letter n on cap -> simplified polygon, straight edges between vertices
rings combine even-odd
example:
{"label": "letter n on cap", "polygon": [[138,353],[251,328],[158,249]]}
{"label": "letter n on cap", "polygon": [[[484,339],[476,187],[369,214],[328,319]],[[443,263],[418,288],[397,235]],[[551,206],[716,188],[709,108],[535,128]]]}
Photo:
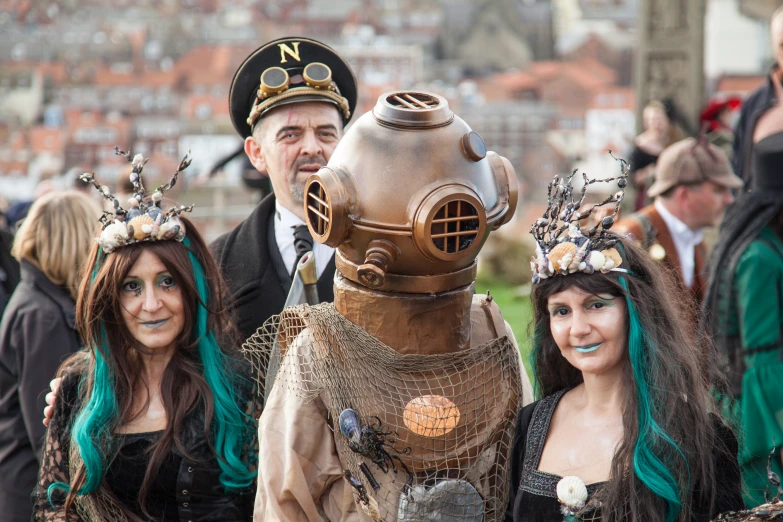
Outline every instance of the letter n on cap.
{"label": "letter n on cap", "polygon": [[300,42],[291,42],[293,46],[293,50],[285,43],[278,44],[281,54],[281,63],[287,63],[286,53],[287,54],[298,62],[301,61],[298,47]]}

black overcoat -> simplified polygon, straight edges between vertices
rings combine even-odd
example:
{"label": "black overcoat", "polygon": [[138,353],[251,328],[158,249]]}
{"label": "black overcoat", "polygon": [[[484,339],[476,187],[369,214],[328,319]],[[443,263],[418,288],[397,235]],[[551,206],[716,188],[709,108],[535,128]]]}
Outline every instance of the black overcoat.
{"label": "black overcoat", "polygon": [[1,519],[8,522],[29,521],[32,513],[31,495],[36,481],[45,428],[42,422],[46,394],[60,364],[72,353],[78,350],[82,344],[75,326],[75,304],[66,290],[50,281],[38,268],[23,259],[21,266],[21,281],[15,290],[6,308],[0,327],[0,503],[2,507]]}
{"label": "black overcoat", "polygon": [[[255,210],[239,225],[232,231],[221,236],[210,245],[210,249],[228,284],[232,300],[233,316],[242,341],[247,339],[268,319],[282,311],[291,285],[291,280],[277,246],[274,229],[275,203],[274,193],[264,198]],[[321,302],[333,302],[333,283],[335,271],[333,256],[318,281],[317,287]]]}
{"label": "black overcoat", "polygon": [[20,280],[20,269],[18,261],[12,257],[11,250],[14,237],[4,229],[0,229],[0,316],[1,316],[13,292]]}
{"label": "black overcoat", "polygon": [[743,101],[739,119],[735,128],[732,161],[732,166],[735,174],[746,181],[746,187],[750,187],[750,181],[752,177],[751,166],[753,143],[753,136],[757,123],[762,115],[778,102],[771,76],[778,71],[776,64],[766,78],[766,82]]}

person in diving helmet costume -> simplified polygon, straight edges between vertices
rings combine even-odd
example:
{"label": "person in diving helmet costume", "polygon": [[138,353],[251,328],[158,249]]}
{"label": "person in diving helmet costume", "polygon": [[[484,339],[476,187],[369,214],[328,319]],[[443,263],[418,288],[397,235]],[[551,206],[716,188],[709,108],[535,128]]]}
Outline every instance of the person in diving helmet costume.
{"label": "person in diving helmet costume", "polygon": [[335,150],[327,166],[310,176],[305,186],[307,224],[315,240],[337,248],[334,303],[289,308],[265,324],[243,347],[256,360],[260,379],[272,385],[265,371],[266,354],[272,353],[269,368],[279,367],[259,424],[260,466],[254,517],[255,521],[501,521],[508,498],[509,457],[516,414],[533,396],[512,332],[489,295],[474,295],[477,255],[491,231],[510,221],[517,203],[516,177],[509,161],[487,150],[481,137],[451,111],[444,97],[420,92],[396,92],[380,96],[374,109],[357,120]]}

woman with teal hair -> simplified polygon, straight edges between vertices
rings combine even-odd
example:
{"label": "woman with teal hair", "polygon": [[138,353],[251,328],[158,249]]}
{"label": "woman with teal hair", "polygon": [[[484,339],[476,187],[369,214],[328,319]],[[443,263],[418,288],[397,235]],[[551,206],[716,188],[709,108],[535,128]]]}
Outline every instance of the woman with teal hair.
{"label": "woman with teal hair", "polygon": [[[83,176],[112,201],[115,211],[102,219],[104,226],[91,255],[91,264],[77,298],[77,323],[87,348],[68,359],[59,370],[62,380],[47,433],[35,496],[35,521],[197,521],[251,521],[255,494],[257,447],[255,432],[260,406],[248,366],[219,347],[216,338],[228,339],[230,324],[222,299],[224,294],[218,270],[197,230],[179,214],[190,209],[182,206],[164,210],[159,206],[164,192],[175,184],[177,176],[147,197],[139,175],[145,162],[140,156],[133,158],[132,180],[136,189],[128,211],[90,175]],[[178,173],[189,164],[184,159]]]}
{"label": "woman with teal hair", "polygon": [[[531,228],[537,243],[537,256],[531,264],[533,271],[534,344],[533,361],[536,392],[541,399],[520,410],[511,459],[511,498],[506,517],[507,522],[570,520],[636,521],[640,522],[711,521],[718,513],[742,508],[736,438],[719,420],[705,384],[697,349],[691,346],[673,297],[674,281],[631,241],[609,233],[627,182],[624,174],[607,181],[621,188],[602,203],[615,205],[615,212],[590,228],[580,228],[594,209],[584,205],[584,194],[574,194],[570,177],[550,184],[548,211]],[[585,188],[595,182],[584,178]]]}

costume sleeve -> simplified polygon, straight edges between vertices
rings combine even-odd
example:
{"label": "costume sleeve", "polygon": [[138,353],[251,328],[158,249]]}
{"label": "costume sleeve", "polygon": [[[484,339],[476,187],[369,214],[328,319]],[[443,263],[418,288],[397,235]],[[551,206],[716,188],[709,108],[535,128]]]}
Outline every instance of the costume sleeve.
{"label": "costume sleeve", "polygon": [[783,275],[780,268],[781,261],[774,251],[761,241],[754,241],[748,247],[739,260],[735,273],[734,287],[737,297],[741,343],[745,350],[779,345],[781,328],[781,288],[783,288]]}
{"label": "costume sleeve", "polygon": [[[745,479],[746,487],[752,496],[756,497],[765,484],[766,458],[774,447],[779,451],[783,442],[783,431],[780,420],[783,416],[783,363],[779,357],[783,348],[781,340],[781,325],[783,281],[783,264],[773,248],[762,239],[758,239],[751,243],[741,257],[735,270],[734,289],[736,293],[740,337],[746,369],[742,377],[741,407],[742,445],[740,460],[744,466],[756,465],[761,476],[760,484],[749,485],[753,478]],[[754,477],[758,474],[748,472],[747,477]]]}
{"label": "costume sleeve", "polygon": [[745,158],[745,143],[746,139],[753,139],[746,136],[746,131],[747,121],[749,117],[750,108],[754,105],[753,100],[753,96],[745,102],[741,108],[739,118],[735,128],[734,135],[732,159],[732,164],[733,170],[736,175],[745,179],[743,170]]}
{"label": "costume sleeve", "polygon": [[[245,416],[245,422],[257,432],[258,423],[263,407],[263,398],[264,394],[253,374],[253,369],[251,363],[243,359],[236,359],[235,364],[235,370],[242,378],[240,389],[241,390]],[[243,446],[243,458],[248,464],[249,469],[257,474],[252,487],[254,491],[257,487],[257,475],[259,459],[259,438],[255,436],[246,440]],[[255,495],[243,495],[244,505],[248,512],[252,512]]]}
{"label": "costume sleeve", "polygon": [[715,444],[713,450],[713,464],[715,483],[715,498],[713,503],[712,499],[702,497],[699,484],[695,485],[693,499],[693,513],[691,518],[692,522],[708,522],[715,519],[719,514],[728,512],[742,510],[744,506],[741,475],[738,459],[738,442],[736,437],[730,429],[716,416],[712,415],[713,426],[715,427]]}
{"label": "costume sleeve", "polygon": [[513,522],[513,516],[517,495],[521,480],[522,466],[524,462],[526,445],[526,437],[531,417],[535,407],[534,403],[530,403],[520,410],[518,414],[514,435],[510,460],[510,481],[509,500],[504,519],[505,522]]}
{"label": "costume sleeve", "polygon": [[522,406],[526,406],[534,401],[534,392],[527,369],[527,367],[520,351],[512,329],[507,321],[505,324],[507,333],[514,346],[519,354],[519,362],[520,366],[523,391],[523,395]]}
{"label": "costume sleeve", "polygon": [[311,385],[306,377],[308,370],[309,335],[306,329],[292,345],[285,357],[259,423],[259,475],[254,514],[254,522],[345,522],[363,520],[356,511],[351,487],[346,487],[328,418],[328,412],[322,396],[308,397]]}
{"label": "costume sleeve", "polygon": [[62,490],[54,490],[51,495],[51,503],[48,497],[48,488],[55,483],[70,484],[69,458],[68,460],[71,417],[74,410],[74,406],[78,376],[72,375],[63,379],[55,404],[54,412],[45,436],[38,482],[33,493],[34,510],[33,515],[33,522],[80,522],[81,520],[72,508],[65,516],[63,505],[66,495]]}
{"label": "costume sleeve", "polygon": [[718,496],[715,507],[711,513],[712,517],[724,512],[740,510],[745,506],[742,495],[742,487],[741,474],[738,459],[739,444],[736,437],[729,428],[722,423],[719,419],[715,418],[717,443],[717,448],[714,465],[716,471]]}
{"label": "costume sleeve", "polygon": [[68,340],[72,338],[73,333],[61,318],[56,317],[43,311],[38,310],[33,312],[22,314],[18,317],[21,339],[15,339],[15,343],[21,344],[16,348],[19,354],[20,370],[19,393],[20,408],[29,439],[36,455],[40,459],[41,451],[45,432],[45,428],[41,421],[43,411],[46,406],[45,396],[49,389],[49,382],[54,378],[63,359],[69,354],[70,346]]}

